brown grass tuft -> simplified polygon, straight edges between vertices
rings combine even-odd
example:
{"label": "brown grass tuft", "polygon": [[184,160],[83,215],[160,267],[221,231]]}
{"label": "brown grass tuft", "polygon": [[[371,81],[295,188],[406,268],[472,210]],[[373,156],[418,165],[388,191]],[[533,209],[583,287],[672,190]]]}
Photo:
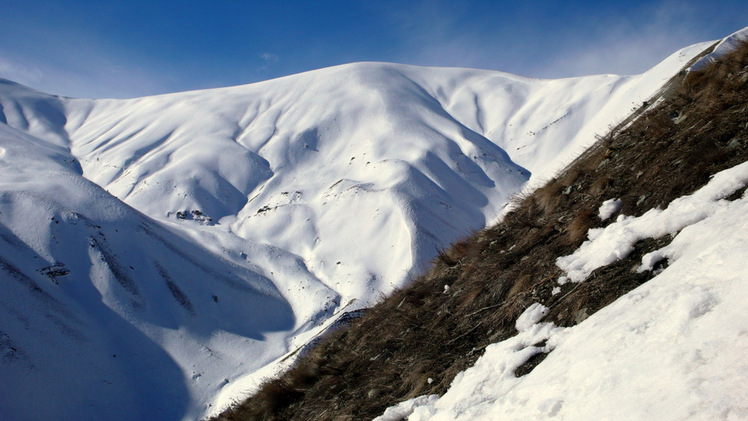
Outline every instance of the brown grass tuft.
{"label": "brown grass tuft", "polygon": [[599,219],[594,211],[589,208],[583,208],[576,213],[576,215],[569,224],[567,230],[567,235],[569,240],[569,244],[576,244],[580,243],[586,239],[588,230],[596,225],[599,221]]}
{"label": "brown grass tuft", "polygon": [[532,198],[542,211],[544,215],[550,213],[561,203],[562,197],[563,186],[559,181],[554,178],[546,184],[535,191]]}

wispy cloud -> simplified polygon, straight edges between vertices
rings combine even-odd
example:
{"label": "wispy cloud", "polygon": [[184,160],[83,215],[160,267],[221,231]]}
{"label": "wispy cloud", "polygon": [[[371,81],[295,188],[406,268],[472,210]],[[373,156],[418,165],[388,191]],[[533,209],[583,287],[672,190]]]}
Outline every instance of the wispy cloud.
{"label": "wispy cloud", "polygon": [[67,96],[97,98],[121,98],[168,92],[169,75],[157,68],[151,68],[121,57],[104,50],[92,49],[81,49],[74,52],[64,51],[45,51],[35,54],[20,54],[0,47],[0,77],[8,79],[47,93]]}
{"label": "wispy cloud", "polygon": [[274,63],[278,62],[280,58],[278,55],[266,52],[264,52],[258,55],[264,61],[268,63]]}
{"label": "wispy cloud", "polygon": [[55,19],[33,19],[37,15],[22,14],[16,19],[1,20],[0,32],[3,42],[0,46],[0,76],[44,92],[66,96],[98,98],[113,97],[121,98],[168,92],[167,84],[171,76],[156,64],[138,55],[135,49],[124,49],[104,36],[99,36],[84,25],[76,25],[63,5],[61,9],[38,14],[48,16],[54,12],[63,14]]}
{"label": "wispy cloud", "polygon": [[[493,15],[482,17],[473,10],[454,8],[437,1],[424,4],[423,12],[416,15],[394,14],[391,22],[398,27],[405,46],[401,60],[412,64],[485,68],[506,71],[532,77],[554,78],[604,73],[633,74],[645,71],[679,49],[692,44],[728,35],[724,29],[730,20],[740,21],[732,16],[748,11],[748,4],[727,0],[724,8],[707,2],[663,0],[628,6],[603,3],[596,6],[582,7],[565,3],[543,2],[529,0],[525,6],[512,8],[508,5],[498,12],[492,8]],[[741,23],[736,23],[734,30],[740,29]]]}
{"label": "wispy cloud", "polygon": [[44,78],[44,76],[41,70],[35,67],[29,67],[16,62],[12,62],[0,56],[0,78],[8,79],[29,86],[39,86]]}
{"label": "wispy cloud", "polygon": [[[602,73],[636,74],[645,71],[679,49],[698,42],[709,41],[704,16],[699,15],[693,8],[669,1],[663,1],[628,19],[617,19],[612,15],[589,29],[590,36],[583,39],[575,39],[569,36],[564,48],[537,62],[537,67],[530,70],[537,75],[544,77],[560,77]],[[718,37],[729,35],[721,32]]]}

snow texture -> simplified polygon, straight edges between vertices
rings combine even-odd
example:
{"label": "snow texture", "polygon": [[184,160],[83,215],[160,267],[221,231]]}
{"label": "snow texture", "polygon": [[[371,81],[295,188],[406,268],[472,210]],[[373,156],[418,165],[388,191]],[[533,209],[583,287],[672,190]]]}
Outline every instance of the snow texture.
{"label": "snow texture", "polygon": [[292,360],[285,358],[346,312],[368,305],[423,271],[436,252],[472,229],[482,228],[497,216],[509,197],[533,179],[555,171],[650,96],[705,46],[699,44],[676,53],[648,72],[637,76],[602,75],[558,80],[528,79],[496,71],[430,68],[380,63],[349,64],[249,85],[125,100],[87,100],[52,96],[0,79],[0,318],[0,419],[200,419],[225,407]]}
{"label": "snow texture", "polygon": [[519,332],[523,332],[530,329],[534,325],[550,312],[548,308],[538,303],[534,303],[525,310],[518,318],[516,322],[516,328]]}
{"label": "snow texture", "polygon": [[402,402],[395,406],[386,409],[382,415],[374,419],[373,421],[401,421],[407,419],[413,412],[416,407],[428,406],[434,403],[440,397],[437,395],[424,395]]}
{"label": "snow texture", "polygon": [[603,202],[598,211],[598,215],[601,221],[605,221],[607,220],[621,209],[622,203],[621,199],[610,199]]}

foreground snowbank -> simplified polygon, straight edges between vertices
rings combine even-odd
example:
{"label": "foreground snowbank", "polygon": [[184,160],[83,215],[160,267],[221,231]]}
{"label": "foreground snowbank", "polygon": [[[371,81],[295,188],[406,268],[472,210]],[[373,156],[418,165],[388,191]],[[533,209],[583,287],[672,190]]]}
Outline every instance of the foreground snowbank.
{"label": "foreground snowbank", "polygon": [[[733,201],[723,199],[746,185],[748,167],[745,163],[716,175],[709,184],[692,195],[674,201],[668,209],[658,213],[658,222],[650,213],[638,218],[621,218],[607,228],[612,231],[640,220],[652,223],[677,221],[680,230],[671,244],[646,256],[639,270],[649,270],[657,259],[668,258],[670,265],[649,282],[631,292],[572,328],[558,328],[549,323],[536,323],[543,314],[543,307],[536,304],[528,308],[517,323],[519,334],[511,339],[489,346],[475,366],[458,375],[445,395],[409,401],[387,411],[378,421],[393,420],[406,415],[409,420],[543,419],[591,420],[596,419],[738,420],[748,418],[748,360],[748,314],[745,310],[745,298],[748,294],[748,274],[744,271],[748,257],[748,194]],[[513,371],[538,352],[550,352],[547,358],[529,374],[516,378]],[[621,248],[629,243],[631,236],[617,236]]]}

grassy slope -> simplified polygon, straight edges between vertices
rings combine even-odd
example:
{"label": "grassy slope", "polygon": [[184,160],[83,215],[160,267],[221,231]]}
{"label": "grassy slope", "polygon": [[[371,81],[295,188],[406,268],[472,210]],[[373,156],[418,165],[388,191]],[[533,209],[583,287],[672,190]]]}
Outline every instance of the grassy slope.
{"label": "grassy slope", "polygon": [[[692,192],[707,182],[710,175],[748,159],[748,44],[741,49],[699,73],[677,75],[663,96],[664,100],[608,134],[557,177],[531,195],[517,199],[517,207],[503,222],[458,242],[440,255],[429,273],[414,281],[410,287],[396,292],[347,328],[332,332],[282,377],[267,382],[256,395],[217,417],[222,420],[266,419],[331,420],[371,419],[396,402],[420,395],[445,392],[455,375],[473,364],[487,345],[515,335],[515,319],[531,303],[540,302],[552,309],[546,320],[564,326],[573,325],[649,279],[651,273],[634,273],[631,269],[642,254],[669,243],[668,237],[640,242],[630,257],[595,271],[586,283],[562,285],[560,294],[550,294],[561,271],[555,266],[556,257],[572,253],[585,239],[588,228],[603,225],[597,216],[597,209],[605,199],[621,198],[623,214],[639,215],[655,207],[663,208],[673,199]],[[542,354],[518,369],[516,375],[525,374],[542,361]]]}

